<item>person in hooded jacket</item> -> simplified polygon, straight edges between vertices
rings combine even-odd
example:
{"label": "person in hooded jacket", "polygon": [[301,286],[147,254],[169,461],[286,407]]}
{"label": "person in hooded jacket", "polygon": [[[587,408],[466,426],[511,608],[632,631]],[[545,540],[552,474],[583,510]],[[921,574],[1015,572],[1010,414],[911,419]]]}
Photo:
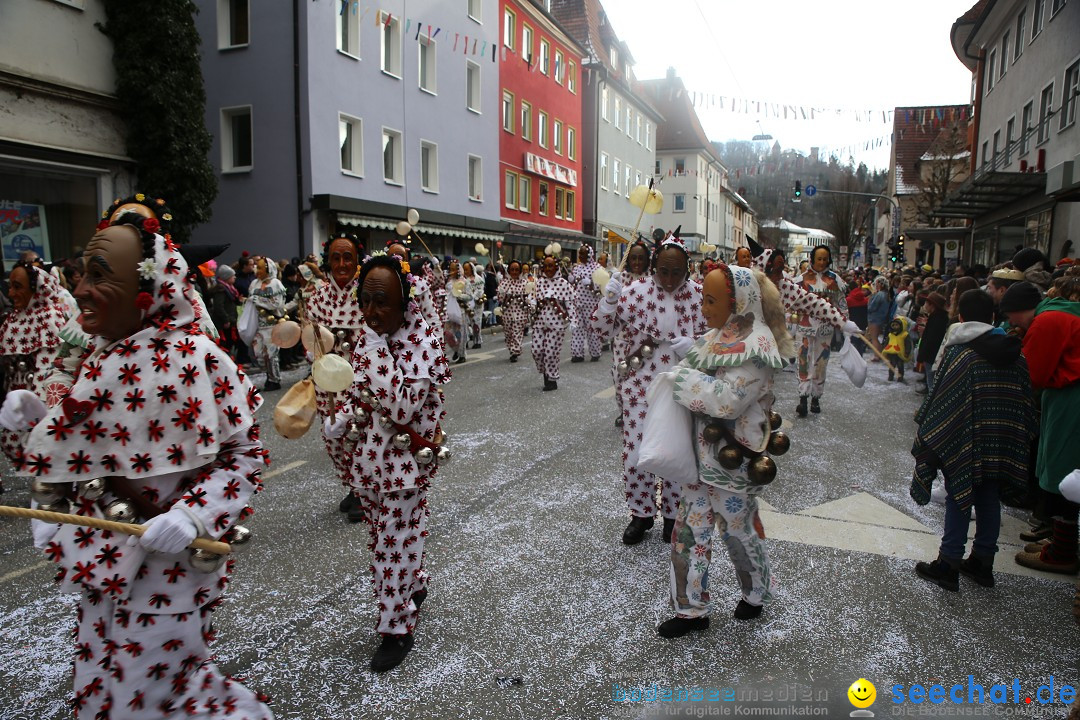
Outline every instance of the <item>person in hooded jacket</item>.
{"label": "person in hooded jacket", "polygon": [[278,278],[278,266],[273,260],[259,256],[256,260],[256,276],[249,286],[249,294],[258,310],[258,330],[251,344],[251,349],[266,371],[267,376],[262,391],[280,390],[280,348],[270,340],[273,326],[285,316],[286,292],[284,285]]}

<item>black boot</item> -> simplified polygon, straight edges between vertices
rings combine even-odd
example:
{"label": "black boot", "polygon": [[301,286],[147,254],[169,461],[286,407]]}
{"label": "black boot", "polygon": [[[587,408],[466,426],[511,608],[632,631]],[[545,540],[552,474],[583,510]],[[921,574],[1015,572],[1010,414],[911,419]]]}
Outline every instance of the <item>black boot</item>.
{"label": "black boot", "polygon": [[959,573],[957,567],[941,555],[931,563],[923,562],[917,563],[915,567],[916,573],[923,579],[934,583],[947,590],[956,592],[960,589],[958,579]]}
{"label": "black boot", "polygon": [[570,359],[572,363],[580,363],[584,362],[584,357],[582,356],[574,356]]}
{"label": "black boot", "polygon": [[363,509],[359,503],[356,503],[347,510],[347,520],[351,523],[357,523],[365,521],[365,514]]}
{"label": "black boot", "polygon": [[761,615],[763,607],[760,605],[754,605],[749,603],[744,600],[740,600],[733,613],[734,618],[738,620],[748,620],[756,618]]}
{"label": "black boot", "polygon": [[373,656],[370,665],[371,671],[379,673],[389,671],[401,663],[415,644],[412,634],[397,634],[395,635],[384,635],[382,643]]}
{"label": "black boot", "polygon": [[557,381],[545,375],[544,378],[544,382],[543,391],[550,391],[557,390]]}
{"label": "black boot", "polygon": [[351,493],[349,493],[345,498],[340,501],[339,506],[339,512],[348,512],[354,507],[358,506],[358,498]]}
{"label": "black boot", "polygon": [[664,518],[661,541],[665,543],[670,543],[675,524],[675,518]]}
{"label": "black boot", "polygon": [[652,528],[655,520],[651,517],[642,517],[634,516],[624,531],[622,538],[623,543],[629,545],[634,545],[640,543],[643,539],[646,531]]}
{"label": "black boot", "polygon": [[818,397],[812,397],[810,405],[810,412],[817,414],[821,412],[820,402]]}
{"label": "black boot", "polygon": [[676,638],[684,636],[692,632],[698,632],[706,630],[709,626],[709,617],[705,616],[694,618],[685,618],[676,616],[666,621],[658,626],[657,631],[662,637],[669,638]]}
{"label": "black boot", "polygon": [[596,356],[592,356],[590,361],[593,362],[597,362],[600,360],[600,356],[598,355]]}
{"label": "black boot", "polygon": [[428,594],[428,592],[426,588],[419,590],[412,595],[412,600],[418,612],[419,611]]}
{"label": "black boot", "polygon": [[518,355],[511,355],[510,358],[510,363],[514,363],[518,362]]}
{"label": "black boot", "polygon": [[807,417],[807,396],[800,396],[799,404],[796,409],[797,417]]}
{"label": "black boot", "polygon": [[961,562],[958,568],[959,572],[984,587],[993,587],[995,582],[992,570],[993,561],[993,557],[978,556],[973,553],[970,556]]}

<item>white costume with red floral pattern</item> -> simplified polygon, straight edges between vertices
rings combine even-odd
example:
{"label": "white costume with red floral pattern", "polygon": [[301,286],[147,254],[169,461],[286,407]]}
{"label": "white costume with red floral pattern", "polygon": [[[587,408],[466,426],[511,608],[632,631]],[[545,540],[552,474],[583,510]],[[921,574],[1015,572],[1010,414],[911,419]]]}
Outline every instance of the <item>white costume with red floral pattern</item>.
{"label": "white costume with red floral pattern", "polygon": [[568,281],[557,274],[552,279],[542,275],[537,281],[533,301],[535,309],[535,317],[533,324],[532,354],[538,371],[547,378],[556,380],[560,377],[559,366],[565,335],[565,330],[574,312],[573,291]]}
{"label": "white costume with red floral pattern", "polygon": [[520,355],[522,351],[522,338],[529,323],[530,310],[526,279],[520,275],[516,280],[508,276],[499,283],[497,291],[497,298],[502,311],[502,323],[507,349],[512,356]]}
{"label": "white costume with red floral pattern", "polygon": [[574,290],[575,321],[571,333],[571,355],[575,357],[583,357],[587,346],[590,357],[595,358],[601,354],[603,342],[600,336],[591,325],[590,319],[596,311],[599,300],[598,289],[592,279],[594,272],[600,267],[595,258],[595,252],[591,246],[585,246],[587,253],[587,262],[575,264],[570,272],[569,281]]}
{"label": "white costume with red floral pattern", "polygon": [[[615,397],[619,418],[623,416],[623,411],[621,386],[624,379],[618,370],[620,363],[626,361],[633,348],[629,347],[628,328],[617,322],[615,309],[617,305],[609,303],[598,303],[597,309],[589,322],[593,329],[601,338],[610,337],[613,356],[612,373],[613,382],[616,390]],[[623,288],[643,277],[634,274],[627,270],[617,272],[616,276]]]}

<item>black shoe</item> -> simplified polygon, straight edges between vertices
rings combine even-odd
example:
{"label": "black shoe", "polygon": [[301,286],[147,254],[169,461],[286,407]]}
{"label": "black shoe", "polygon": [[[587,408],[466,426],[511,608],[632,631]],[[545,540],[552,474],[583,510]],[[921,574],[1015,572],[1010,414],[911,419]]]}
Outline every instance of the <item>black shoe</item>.
{"label": "black shoe", "polygon": [[798,417],[807,417],[807,396],[801,396],[796,411]]}
{"label": "black shoe", "polygon": [[959,573],[971,579],[983,587],[993,587],[995,582],[992,570],[992,558],[988,563],[984,558],[971,554],[968,558],[964,559],[957,568]]}
{"label": "black shoe", "polygon": [[646,531],[652,528],[655,520],[651,517],[642,517],[634,516],[624,531],[622,538],[622,542],[627,545],[634,545],[640,543],[644,538]]}
{"label": "black shoe", "polygon": [[339,506],[339,512],[348,512],[355,507],[359,507],[358,498],[350,492],[345,498],[340,501]]}
{"label": "black shoe", "polygon": [[748,620],[756,618],[762,614],[763,607],[759,605],[752,605],[744,600],[740,600],[733,613],[734,618],[738,620]]}
{"label": "black shoe", "polygon": [[583,363],[584,361],[584,357],[582,356],[574,356],[570,359],[572,363]]}
{"label": "black shoe", "polygon": [[600,360],[600,356],[599,355],[597,356],[592,356],[590,362],[597,362]]}
{"label": "black shoe", "polygon": [[620,414],[616,419],[614,423],[615,427],[619,428],[623,427],[623,418]]}
{"label": "black shoe", "polygon": [[821,412],[821,406],[820,408],[819,398],[813,397],[810,404],[810,412],[816,414]]}
{"label": "black shoe", "polygon": [[264,383],[262,390],[263,392],[280,390],[282,385],[278,382],[270,381],[269,380]]}
{"label": "black shoe", "polygon": [[379,673],[389,671],[401,663],[415,644],[412,634],[399,634],[397,635],[384,635],[382,643],[373,656],[370,665],[371,671]]}
{"label": "black shoe", "polygon": [[464,356],[459,356],[455,362],[455,364],[462,364],[466,362],[466,357]]}
{"label": "black shoe", "polygon": [[959,591],[958,569],[940,556],[932,562],[918,562],[915,567],[916,573],[923,579],[934,583],[947,590],[954,592]]}
{"label": "black shoe", "polygon": [[891,382],[895,380],[895,375],[894,371],[890,370],[888,376],[888,381]]}
{"label": "black shoe", "polygon": [[412,600],[418,612],[419,611],[428,594],[428,592],[426,588],[419,590],[412,595]]}
{"label": "black shoe", "polygon": [[664,518],[661,542],[670,544],[675,524],[675,519],[671,518]]}
{"label": "black shoe", "polygon": [[347,510],[347,520],[351,523],[357,523],[365,521],[365,514],[358,502],[354,506]]}
{"label": "black shoe", "polygon": [[518,361],[518,355],[511,355],[510,358],[510,362],[513,363],[517,363]]}
{"label": "black shoe", "polygon": [[543,391],[551,391],[558,390],[557,381],[553,379],[545,377]]}
{"label": "black shoe", "polygon": [[660,624],[657,629],[658,633],[663,637],[668,638],[676,638],[684,636],[692,632],[699,632],[708,629],[709,625],[709,617],[705,616],[693,618],[684,618],[676,616]]}

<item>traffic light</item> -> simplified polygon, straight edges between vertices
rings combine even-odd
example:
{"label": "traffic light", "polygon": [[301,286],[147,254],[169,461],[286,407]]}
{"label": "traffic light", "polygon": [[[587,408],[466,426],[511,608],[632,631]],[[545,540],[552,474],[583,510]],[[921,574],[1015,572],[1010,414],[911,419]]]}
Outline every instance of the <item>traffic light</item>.
{"label": "traffic light", "polygon": [[794,191],[792,201],[795,202],[800,202],[802,195],[802,190],[801,181],[795,180]]}
{"label": "traffic light", "polygon": [[904,259],[905,255],[904,248],[905,238],[904,234],[901,233],[898,238],[897,247],[899,257]]}

